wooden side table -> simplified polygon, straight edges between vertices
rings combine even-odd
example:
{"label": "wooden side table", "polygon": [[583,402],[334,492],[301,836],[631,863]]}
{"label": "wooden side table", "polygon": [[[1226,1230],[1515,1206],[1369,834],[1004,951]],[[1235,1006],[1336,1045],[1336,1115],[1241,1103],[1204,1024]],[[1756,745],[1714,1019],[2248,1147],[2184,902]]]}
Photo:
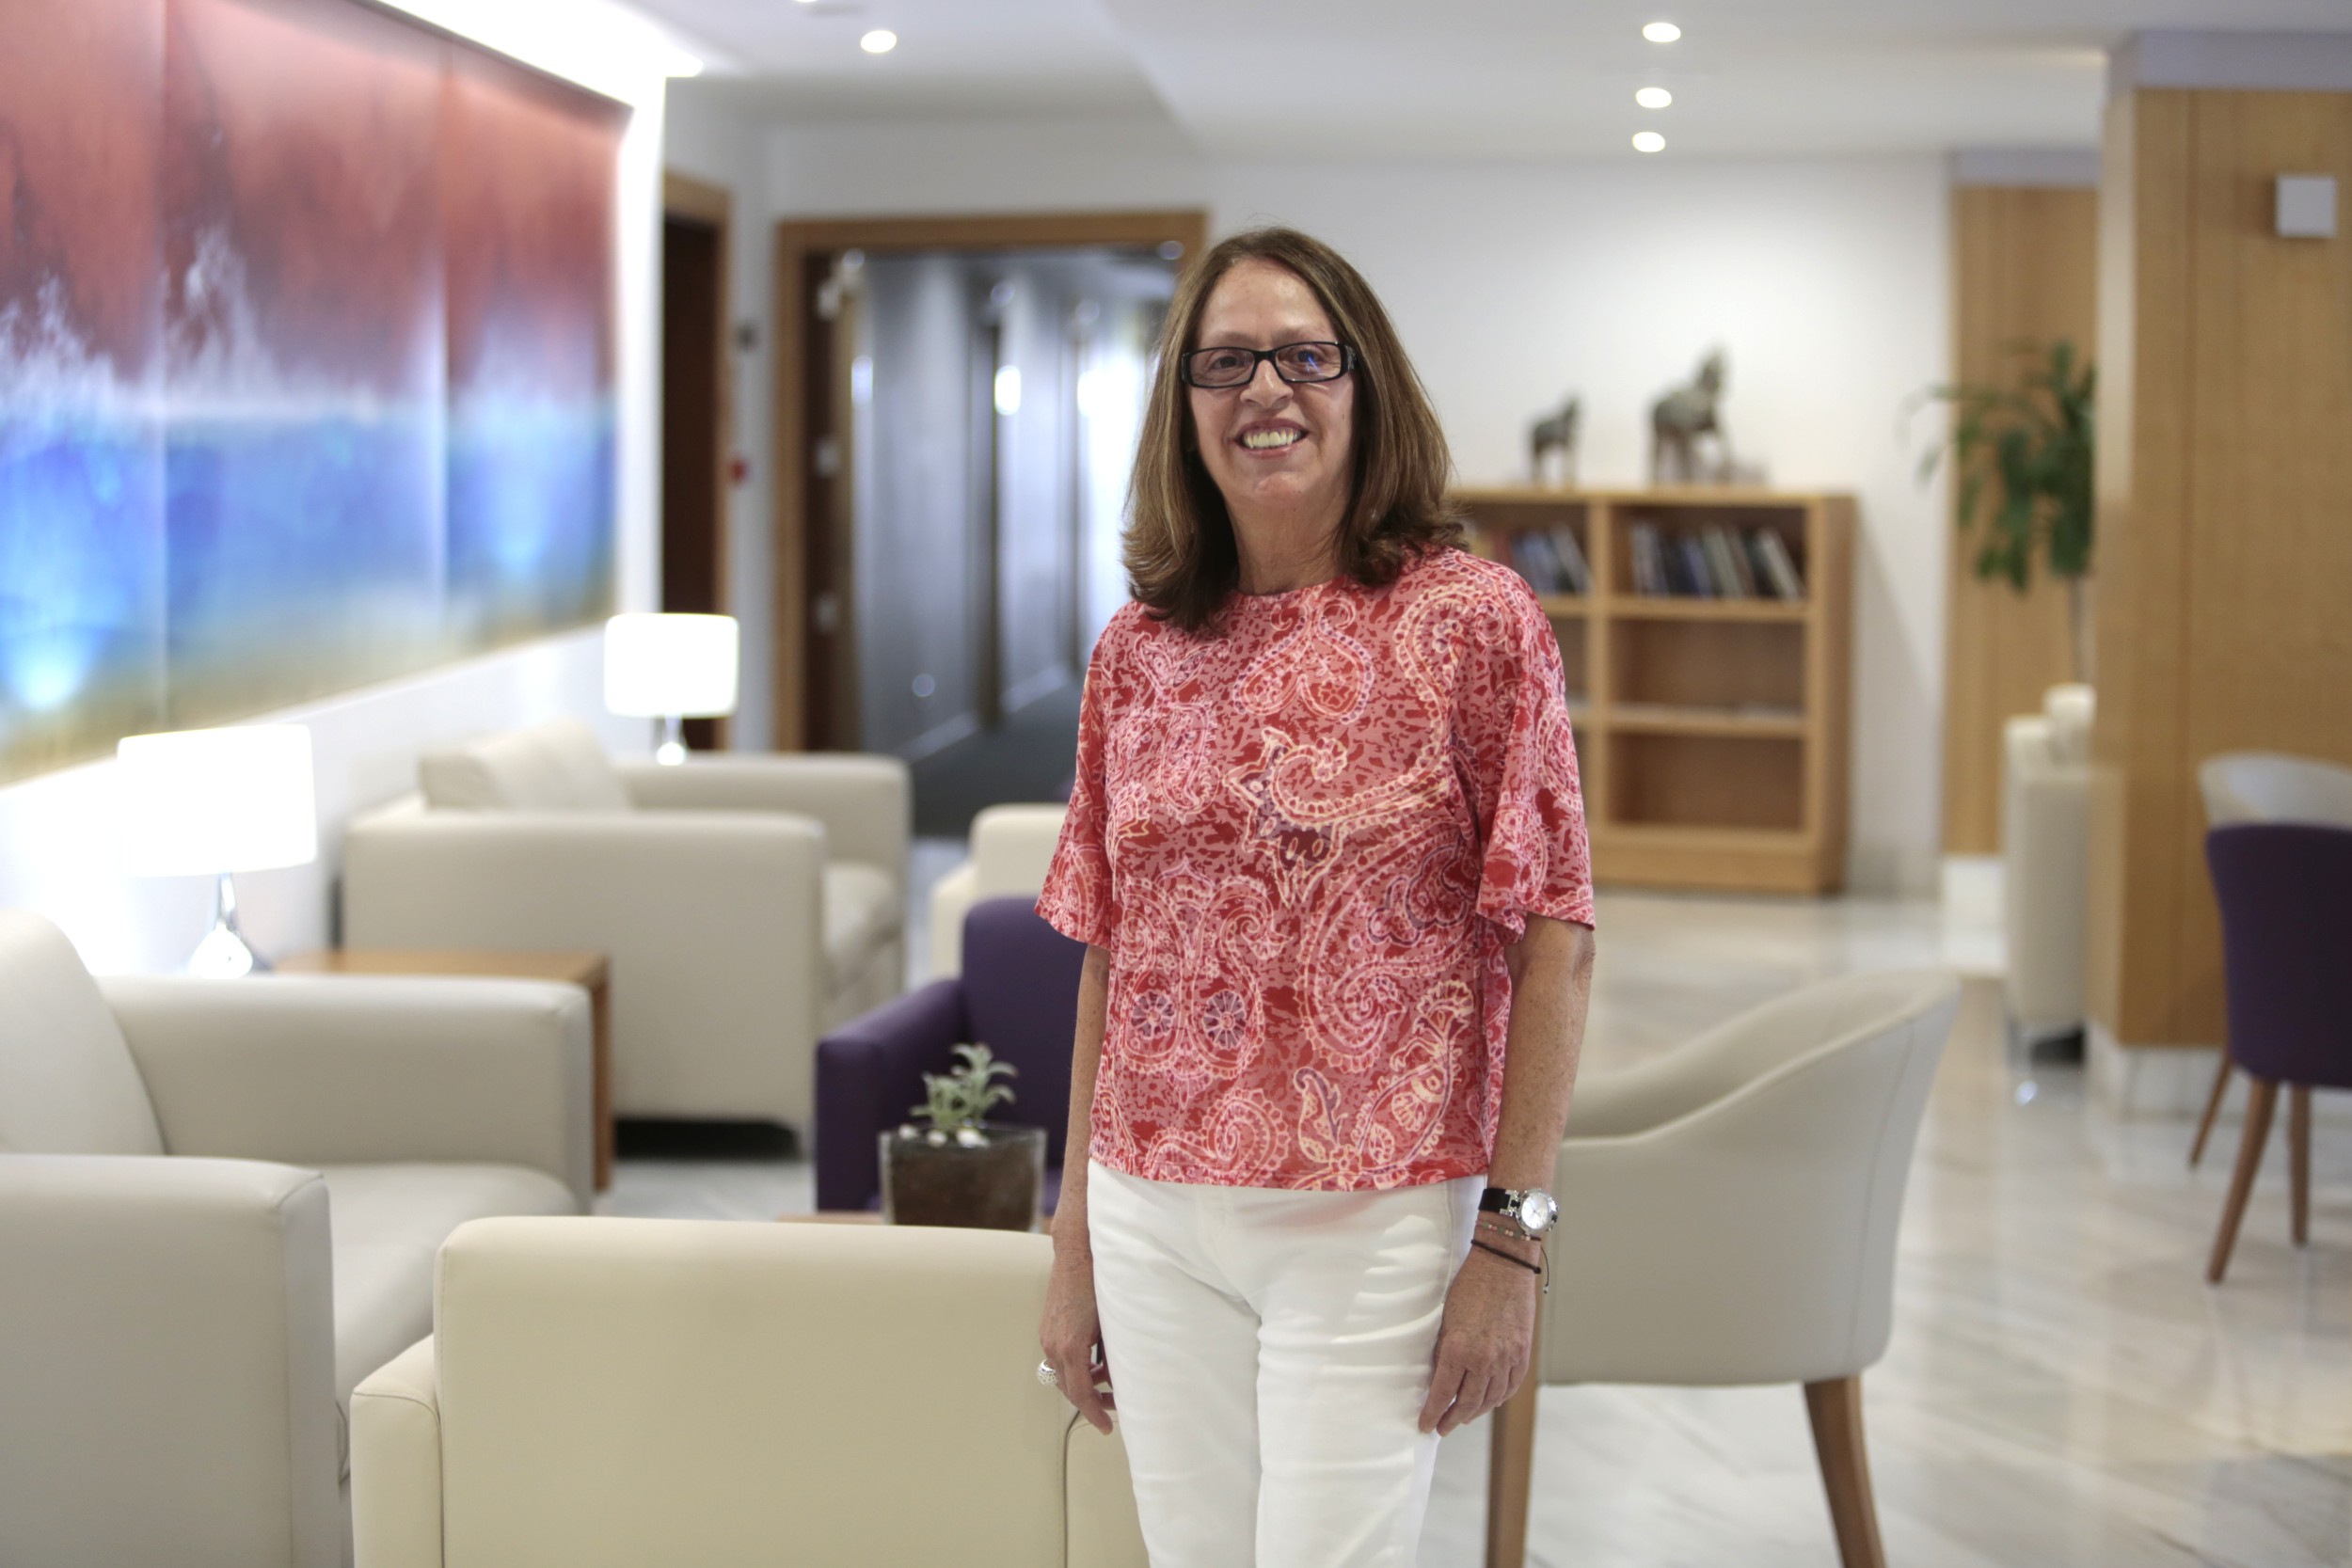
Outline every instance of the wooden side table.
{"label": "wooden side table", "polygon": [[326,949],[300,953],[277,960],[278,973],[437,976],[478,976],[549,980],[578,985],[589,993],[593,1026],[593,1118],[595,1144],[594,1185],[599,1192],[611,1186],[614,1146],[612,1084],[609,962],[604,954],[585,951],[507,952],[452,949]]}

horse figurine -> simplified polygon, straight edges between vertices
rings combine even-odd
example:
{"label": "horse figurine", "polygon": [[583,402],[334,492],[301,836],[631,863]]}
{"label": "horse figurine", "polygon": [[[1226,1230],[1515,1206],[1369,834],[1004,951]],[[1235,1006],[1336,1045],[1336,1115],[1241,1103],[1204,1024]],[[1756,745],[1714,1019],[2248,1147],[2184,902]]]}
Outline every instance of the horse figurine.
{"label": "horse figurine", "polygon": [[[1718,348],[1708,355],[1692,384],[1670,390],[1652,406],[1651,482],[1655,483],[1720,482],[1733,470],[1730,444],[1721,422],[1720,404],[1727,373],[1724,354]],[[1704,467],[1699,460],[1698,442],[1702,436],[1714,436],[1717,449],[1715,464]]]}
{"label": "horse figurine", "polygon": [[[1576,475],[1576,451],[1581,418],[1581,401],[1571,396],[1557,412],[1536,421],[1530,431],[1532,481],[1537,485],[1573,486]],[[1559,477],[1555,480],[1547,478],[1547,460],[1552,453],[1559,453]]]}

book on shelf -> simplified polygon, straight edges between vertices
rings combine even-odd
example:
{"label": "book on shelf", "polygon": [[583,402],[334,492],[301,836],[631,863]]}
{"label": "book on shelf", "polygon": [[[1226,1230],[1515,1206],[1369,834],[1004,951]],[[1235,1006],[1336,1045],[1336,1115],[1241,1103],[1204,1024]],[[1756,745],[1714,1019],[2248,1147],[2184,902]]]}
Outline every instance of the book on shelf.
{"label": "book on shelf", "polygon": [[1627,530],[1633,593],[1645,596],[1803,600],[1804,586],[1785,543],[1775,530],[1764,526],[1740,531],[1720,524],[1670,535],[1651,522],[1635,521]]}
{"label": "book on shelf", "polygon": [[1761,596],[1776,599],[1783,597],[1778,584],[1771,571],[1763,541],[1766,530],[1751,530],[1741,538],[1742,552],[1759,587]]}
{"label": "book on shelf", "polygon": [[1551,562],[1546,557],[1542,536],[1531,531],[1516,531],[1507,537],[1510,564],[1529,584],[1535,593],[1544,594],[1556,592]]}
{"label": "book on shelf", "polygon": [[1635,592],[1644,595],[1660,595],[1668,592],[1659,536],[1654,526],[1645,522],[1635,522],[1629,530],[1630,564]]}
{"label": "book on shelf", "polygon": [[1762,558],[1776,596],[1784,600],[1802,601],[1806,595],[1804,582],[1784,540],[1775,529],[1757,529],[1756,533]]}
{"label": "book on shelf", "polygon": [[1722,524],[1668,537],[1653,524],[1635,521],[1629,530],[1634,593],[1646,596],[1700,597],[1731,600],[1764,599],[1801,603],[1806,595],[1803,577],[1786,542],[1778,531],[1764,525],[1739,531]]}
{"label": "book on shelf", "polygon": [[1758,598],[1758,585],[1750,569],[1747,555],[1737,535],[1728,528],[1717,525],[1708,531],[1710,558],[1716,564],[1719,578],[1725,586],[1726,596],[1740,599]]}
{"label": "book on shelf", "polygon": [[1702,535],[1703,548],[1714,596],[1730,599],[1741,599],[1753,596],[1737,571],[1735,551],[1727,530],[1719,525],[1708,526]]}
{"label": "book on shelf", "polygon": [[1678,592],[1693,597],[1717,597],[1703,544],[1694,536],[1685,534],[1675,540],[1676,549],[1675,554],[1680,562],[1681,581]]}
{"label": "book on shelf", "polygon": [[1516,532],[1509,541],[1513,565],[1538,594],[1581,595],[1590,592],[1589,572],[1570,532],[1564,529],[1546,532],[1533,530]]}
{"label": "book on shelf", "polygon": [[1594,588],[1590,566],[1573,529],[1562,525],[1551,530],[1549,536],[1555,554],[1563,567],[1568,592],[1581,595],[1590,594]]}

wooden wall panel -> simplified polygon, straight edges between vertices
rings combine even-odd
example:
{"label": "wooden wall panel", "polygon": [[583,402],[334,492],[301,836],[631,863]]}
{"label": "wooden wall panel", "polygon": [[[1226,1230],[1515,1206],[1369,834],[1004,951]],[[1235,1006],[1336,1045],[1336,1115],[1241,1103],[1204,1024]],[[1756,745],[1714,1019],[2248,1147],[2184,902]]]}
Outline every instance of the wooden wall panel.
{"label": "wooden wall panel", "polygon": [[[1955,252],[1954,375],[1962,383],[2009,385],[2021,368],[2013,344],[2070,340],[2083,355],[2096,350],[2097,194],[2091,189],[1961,185],[1952,193]],[[2046,687],[2074,676],[2065,592],[2043,577],[2024,595],[2003,581],[1984,582],[1974,572],[1991,499],[1979,507],[1979,524],[1966,531],[1959,527],[1956,486],[1949,570],[1944,761],[1944,849],[1947,854],[1991,854],[1999,851],[2001,728],[2007,717],[2038,709]]]}
{"label": "wooden wall panel", "polygon": [[2125,1044],[2212,1043],[2223,1037],[2218,927],[2202,855],[2203,814],[2194,773],[2208,755],[2255,747],[2352,762],[2352,632],[2344,604],[2352,560],[2352,239],[2282,241],[2272,234],[2271,179],[2281,172],[2327,172],[2352,187],[2352,94],[2141,89],[2113,103],[2101,291],[2119,290],[2128,308],[2104,313],[2103,347],[2113,361],[2118,334],[2131,335],[2103,399],[2101,497],[2102,564],[2090,927],[2094,1017]]}

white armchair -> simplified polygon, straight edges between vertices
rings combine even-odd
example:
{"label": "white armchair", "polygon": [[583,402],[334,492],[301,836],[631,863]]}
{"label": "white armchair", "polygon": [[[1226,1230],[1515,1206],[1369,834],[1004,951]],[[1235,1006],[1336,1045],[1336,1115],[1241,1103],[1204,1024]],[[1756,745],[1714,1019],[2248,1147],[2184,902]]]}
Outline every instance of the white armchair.
{"label": "white armchair", "polygon": [[2063,685],[2049,689],[2042,714],[2012,717],[2005,725],[2003,816],[2004,911],[2007,943],[2005,998],[2010,1025],[2026,1039],[2077,1030],[2086,1016],[2085,976],[2090,742],[2095,700],[2090,686]]}
{"label": "white armchair", "polygon": [[1935,1069],[1958,1008],[1959,982],[1940,971],[1856,976],[1818,984],[1747,1012],[1659,1058],[1580,1084],[1553,1179],[1563,1207],[1549,1248],[1560,1264],[1544,1307],[1539,1372],[1495,1418],[1490,1568],[1516,1568],[1523,1548],[1536,1384],[1803,1385],[1845,1568],[1882,1568],[1861,1425],[1860,1374],[1882,1356],[1890,1335],[1896,1240],[1909,1165]]}
{"label": "white armchair", "polygon": [[463,1228],[442,1252],[435,1335],[369,1379],[355,1399],[353,1481],[357,1568],[442,1568],[443,1563],[561,1563],[572,1568],[953,1562],[981,1568],[1144,1568],[1122,1445],[1091,1430],[1032,1374],[1052,1246],[1043,1235],[925,1227],[590,1219],[486,1222]]}
{"label": "white armchair", "polygon": [[2352,827],[2352,768],[2316,759],[2281,753],[2241,752],[2216,754],[2200,767],[2199,779],[2210,828],[2246,822],[2299,822]]}
{"label": "white armchair", "polygon": [[485,1215],[576,1213],[587,1206],[591,1170],[590,1021],[584,992],[532,981],[291,977],[226,982],[183,978],[92,979],[56,927],[32,914],[0,911],[0,1557],[14,1568],[221,1564],[250,1568],[326,1568],[346,1559],[343,1427],[352,1387],[430,1325],[433,1256],[458,1224]]}
{"label": "white armchair", "polygon": [[970,832],[971,854],[934,884],[930,904],[930,967],[932,979],[950,977],[961,974],[961,945],[964,917],[974,904],[990,897],[1041,895],[1062,828],[1067,808],[1057,804],[1020,804],[989,806],[976,816]]}
{"label": "white armchair", "polygon": [[812,1105],[815,1045],[822,1031],[898,995],[904,981],[904,912],[911,816],[909,771],[897,758],[850,755],[703,756],[677,767],[611,763],[585,724],[558,721],[421,759],[422,792],[354,821],[344,841],[344,938],[353,947],[587,948],[611,958],[613,1106],[623,1116],[768,1119],[805,1131]]}

